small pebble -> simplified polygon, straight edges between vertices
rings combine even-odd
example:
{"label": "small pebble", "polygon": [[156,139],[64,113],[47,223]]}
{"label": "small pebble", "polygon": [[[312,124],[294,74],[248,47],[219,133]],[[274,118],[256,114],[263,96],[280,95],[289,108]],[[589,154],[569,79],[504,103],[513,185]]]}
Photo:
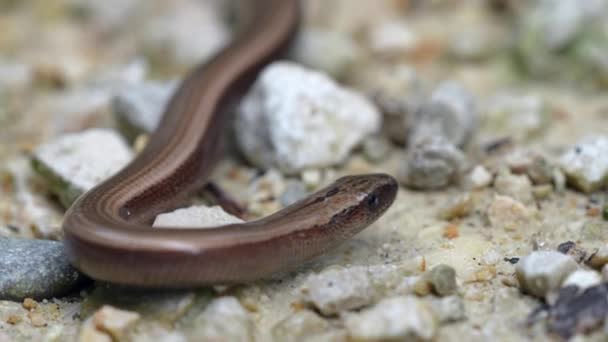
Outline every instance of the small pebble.
{"label": "small pebble", "polygon": [[193,329],[189,334],[189,341],[253,341],[253,321],[251,316],[247,310],[243,307],[235,297],[224,296],[214,299],[207,305],[204,311],[194,318]]}
{"label": "small pebble", "polygon": [[136,312],[121,310],[108,305],[103,305],[93,316],[93,323],[96,329],[110,335],[113,340],[120,340],[124,335],[127,329],[135,324],[140,319],[140,315]]}
{"label": "small pebble", "polygon": [[520,260],[516,266],[516,275],[520,283],[521,288],[528,293],[541,298],[545,297],[549,292],[558,289],[566,278],[578,268],[577,264],[571,257],[558,252],[550,251],[535,251]]}
{"label": "small pebble", "polygon": [[22,305],[26,310],[30,310],[35,309],[38,305],[38,303],[34,300],[33,299],[28,297],[24,299]]}
{"label": "small pebble", "polygon": [[430,304],[414,296],[404,296],[384,299],[371,308],[365,309],[358,313],[346,315],[344,319],[344,323],[351,338],[357,341],[383,341],[387,340],[428,341],[433,339],[437,333],[438,325],[438,321]]}
{"label": "small pebble", "polygon": [[487,210],[487,216],[491,225],[494,227],[503,228],[507,230],[512,230],[525,229],[531,221],[531,211],[522,203],[508,196],[496,195],[490,204]]}
{"label": "small pebble", "polygon": [[605,266],[604,265],[608,264],[608,246],[605,245],[601,247],[594,253],[593,253],[587,262],[588,265],[596,269],[601,269]]}
{"label": "small pebble", "polygon": [[44,327],[48,324],[46,320],[41,313],[31,311],[27,313],[27,315],[30,320],[31,325],[35,327]]}
{"label": "small pebble", "polygon": [[434,298],[431,302],[433,309],[437,318],[440,323],[450,323],[460,321],[466,319],[466,314],[464,302],[462,298],[456,295],[446,296],[447,297]]}
{"label": "small pebble", "polygon": [[352,267],[347,269],[339,268],[331,269],[309,276],[300,289],[300,292],[304,301],[312,304],[322,313],[326,315],[336,314],[342,311],[360,308],[372,303],[377,295],[376,291],[370,278],[366,267]]}
{"label": "small pebble", "polygon": [[603,282],[601,276],[597,271],[589,270],[576,270],[569,275],[564,281],[561,286],[563,287],[568,286],[574,286],[578,287],[580,291],[582,291],[590,287],[598,285]]}
{"label": "small pebble", "polygon": [[447,296],[453,294],[457,291],[458,286],[456,282],[456,273],[453,267],[446,265],[442,264],[434,267],[429,271],[425,275],[426,280],[431,284],[433,290],[437,295],[442,296]]}
{"label": "small pebble", "polygon": [[440,209],[439,216],[442,219],[449,220],[457,218],[462,218],[470,215],[474,208],[474,203],[473,196],[469,193],[465,193],[452,198],[451,198],[447,204],[442,208]]}
{"label": "small pebble", "polygon": [[312,341],[315,336],[322,334],[330,329],[330,324],[324,319],[312,311],[308,310],[301,310],[294,313],[277,323],[272,329],[272,334],[276,341],[300,341],[305,340]]}
{"label": "small pebble", "polygon": [[506,170],[502,170],[497,176],[494,182],[494,187],[499,194],[510,197],[518,201],[525,203],[533,203],[532,184],[527,175],[515,175]]}
{"label": "small pebble", "polygon": [[552,194],[553,190],[553,186],[549,184],[542,184],[544,185],[533,186],[532,191],[533,197],[537,200],[542,200],[546,199]]}
{"label": "small pebble", "polygon": [[486,187],[490,185],[493,180],[493,176],[483,165],[478,165],[474,167],[469,176],[469,180],[474,189],[481,189]]}
{"label": "small pebble", "polygon": [[588,193],[598,190],[606,186],[608,179],[608,137],[600,136],[598,137],[591,137],[584,139],[564,153],[560,159],[560,165],[563,171],[566,175],[570,184],[583,192]]}
{"label": "small pebble", "polygon": [[457,147],[462,147],[471,139],[477,125],[475,102],[473,96],[468,93],[466,89],[458,83],[454,82],[443,82],[433,92],[429,100],[420,107],[413,120],[411,131],[409,132],[408,143],[409,146],[414,146],[433,137],[440,136],[450,143]]}
{"label": "small pebble", "polygon": [[244,222],[244,221],[227,213],[219,206],[210,207],[201,205],[202,206],[194,206],[180,209],[167,213],[159,214],[155,219],[153,223],[153,227],[191,228],[196,229]]}
{"label": "small pebble", "polygon": [[405,185],[414,189],[431,190],[444,188],[459,181],[466,164],[466,158],[462,151],[440,136],[436,136],[427,140],[422,141],[417,145],[412,147],[405,159],[403,161],[398,176],[400,181]]}
{"label": "small pebble", "polygon": [[16,315],[17,314],[13,314],[9,315],[6,321],[9,324],[14,325],[19,323],[23,320],[22,316]]}
{"label": "small pebble", "polygon": [[[64,253],[63,244],[59,242],[46,240],[34,240],[0,237],[0,269],[4,270],[0,274],[0,299],[15,300],[21,300],[25,298],[49,298],[62,296],[77,288],[86,278],[72,267]],[[24,302],[24,306],[32,307],[34,302],[29,299]]]}

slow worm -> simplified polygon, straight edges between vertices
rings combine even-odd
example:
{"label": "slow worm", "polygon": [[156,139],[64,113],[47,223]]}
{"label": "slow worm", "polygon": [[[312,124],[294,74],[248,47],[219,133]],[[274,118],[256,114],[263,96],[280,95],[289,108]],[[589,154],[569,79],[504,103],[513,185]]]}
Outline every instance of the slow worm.
{"label": "slow worm", "polygon": [[298,0],[258,0],[246,2],[251,5],[244,32],[209,62],[198,67],[186,78],[173,96],[159,125],[145,149],[126,167],[117,174],[81,196],[68,211],[64,220],[64,242],[68,256],[75,267],[95,279],[116,283],[150,287],[176,287],[247,282],[259,279],[279,271],[289,270],[345,241],[377,219],[393,203],[398,186],[392,176],[377,174],[343,177],[331,185],[276,213],[256,221],[203,229],[150,228],[150,220],[160,212],[176,208],[205,184],[220,153],[219,139],[226,131],[230,116],[222,112],[232,97],[239,94],[250,85],[259,69],[279,55],[294,35],[299,19]]}

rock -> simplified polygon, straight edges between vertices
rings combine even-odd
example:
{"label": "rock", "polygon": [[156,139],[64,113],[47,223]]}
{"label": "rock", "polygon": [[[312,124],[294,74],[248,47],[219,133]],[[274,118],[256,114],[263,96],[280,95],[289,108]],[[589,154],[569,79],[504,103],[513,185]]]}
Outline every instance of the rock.
{"label": "rock", "polygon": [[457,291],[458,287],[456,280],[456,273],[454,269],[450,266],[443,264],[441,264],[434,267],[429,271],[425,275],[425,279],[430,283],[433,290],[437,295],[442,296],[447,296],[453,294]]}
{"label": "rock", "polygon": [[608,245],[603,245],[605,246],[600,247],[596,252],[592,254],[588,261],[588,265],[596,269],[601,269],[605,266],[604,265],[608,264]]}
{"label": "rock", "polygon": [[548,294],[551,291],[558,289],[566,278],[577,269],[577,264],[571,257],[558,252],[550,251],[535,251],[520,260],[516,266],[516,275],[520,283],[521,288],[528,293],[541,298]]}
{"label": "rock", "polygon": [[140,319],[140,315],[136,312],[121,310],[108,305],[105,305],[95,313],[92,317],[95,329],[109,335],[114,340],[120,340],[125,334],[126,330],[135,324]]}
{"label": "rock", "polygon": [[526,141],[542,133],[548,126],[550,122],[550,112],[548,106],[542,98],[534,95],[522,95],[511,93],[502,93],[489,98],[481,110],[484,114],[484,125],[495,134],[509,137],[517,142]]}
{"label": "rock", "polygon": [[344,320],[345,325],[350,337],[355,340],[360,341],[408,340],[416,341],[420,340],[425,341],[433,339],[437,331],[437,321],[432,308],[429,304],[413,296],[404,296],[385,299],[381,301],[372,308],[365,309],[358,313],[347,315]]}
{"label": "rock", "polygon": [[[197,2],[184,1],[177,6],[167,3],[159,9],[163,12],[152,20],[147,20],[144,28],[139,31],[144,34],[141,38],[146,50],[153,55],[164,58],[171,57],[179,66],[191,66],[197,64],[213,55],[228,42],[230,35],[227,27],[223,23],[215,5],[211,1]],[[192,44],[192,37],[201,37],[196,44]]]}
{"label": "rock", "polygon": [[140,133],[152,133],[156,128],[163,114],[170,97],[176,89],[177,82],[149,82],[124,87],[116,92],[113,99],[112,106],[114,115],[123,134],[131,140],[134,140]]}
{"label": "rock", "polygon": [[534,198],[532,192],[532,184],[529,178],[525,175],[515,175],[505,170],[499,172],[494,182],[494,187],[500,195],[507,196],[524,203],[532,203]]}
{"label": "rock", "polygon": [[465,308],[463,300],[460,296],[452,295],[451,296],[443,297],[431,300],[431,302],[435,315],[440,323],[448,323],[460,321],[466,318]]}
{"label": "rock", "polygon": [[279,200],[282,206],[285,207],[290,205],[304,198],[308,194],[306,187],[301,181],[291,180],[286,183],[285,189],[280,196]]}
{"label": "rock", "polygon": [[601,327],[605,322],[608,315],[608,284],[605,283],[590,287],[581,292],[576,286],[568,286],[560,289],[557,300],[548,310],[548,331],[567,340],[576,334],[587,333]]}
{"label": "rock", "polygon": [[244,222],[244,221],[227,213],[219,206],[208,207],[200,205],[202,206],[195,206],[179,209],[168,213],[160,214],[154,219],[153,227],[163,227],[186,228],[200,229],[201,228],[218,226]]}
{"label": "rock", "polygon": [[464,146],[471,138],[476,128],[477,119],[474,98],[459,83],[453,82],[442,82],[433,92],[429,100],[424,103],[416,113],[409,133],[408,142],[408,146],[414,146],[433,137],[440,136],[452,144],[458,147]]}
{"label": "rock", "polygon": [[450,220],[456,218],[462,218],[468,216],[473,211],[474,207],[474,203],[473,196],[469,193],[464,193],[450,199],[448,203],[441,208],[439,213],[439,217],[446,220]]}
{"label": "rock", "polygon": [[478,165],[474,167],[469,176],[470,183],[474,189],[481,189],[486,187],[490,185],[493,180],[493,176],[483,165]]}
{"label": "rock", "polygon": [[498,228],[503,228],[507,230],[517,230],[526,228],[530,222],[532,213],[525,205],[507,196],[496,195],[490,204],[487,210],[487,216],[491,225]]}
{"label": "rock", "polygon": [[93,321],[93,317],[90,318],[84,321],[81,326],[78,337],[78,342],[112,342],[111,336],[99,330],[97,330]]}
{"label": "rock", "polygon": [[72,291],[82,284],[86,278],[71,266],[64,252],[62,243],[54,241],[42,240],[32,240],[0,237],[0,269],[4,270],[0,274],[0,299],[19,300],[27,297],[34,298],[49,298],[62,296]]}
{"label": "rock", "polygon": [[198,341],[222,340],[235,341],[253,341],[253,323],[249,314],[246,310],[238,301],[235,297],[221,297],[215,299],[208,304],[204,311],[195,318],[193,324],[193,330],[189,336],[189,340]]}
{"label": "rock", "polygon": [[537,185],[551,184],[554,176],[554,170],[557,168],[543,156],[539,154],[527,151],[517,151],[505,157],[511,171],[516,174],[526,174],[532,182]]}
{"label": "rock", "polygon": [[[50,190],[57,195],[64,206],[69,207],[79,196],[118,171],[132,159],[132,152],[122,138],[112,130],[104,129],[92,129],[81,133],[67,134],[36,148],[32,160],[33,168],[46,180]],[[105,147],[101,150],[99,146]]]}
{"label": "rock", "polygon": [[391,147],[390,142],[386,139],[380,136],[374,136],[368,138],[364,140],[363,145],[363,153],[365,157],[369,162],[373,163],[377,163],[382,161],[386,158],[390,151]]}
{"label": "rock", "polygon": [[239,108],[235,124],[238,144],[247,159],[257,166],[265,168],[276,167],[285,173],[295,173],[308,168],[318,168],[334,165],[343,161],[354,147],[360,143],[366,136],[376,132],[380,129],[381,120],[380,115],[373,105],[362,96],[350,90],[342,88],[323,74],[311,71],[287,62],[277,62],[267,67],[259,77]]}
{"label": "rock", "polygon": [[576,270],[567,277],[562,284],[562,287],[569,286],[574,286],[578,287],[581,291],[594,286],[598,285],[603,282],[601,276],[598,272],[590,270]]}
{"label": "rock", "polygon": [[292,314],[275,325],[272,329],[272,335],[276,341],[313,341],[318,340],[318,336],[326,332],[330,329],[330,324],[324,319],[317,314],[309,310],[301,310]]}
{"label": "rock", "polygon": [[562,169],[566,175],[570,184],[582,191],[586,193],[595,191],[605,187],[608,182],[608,137],[602,136],[590,137],[584,139],[561,156],[559,163]]}
{"label": "rock", "polygon": [[322,313],[326,315],[336,314],[346,310],[356,309],[371,304],[375,299],[377,294],[369,275],[366,267],[352,267],[347,269],[337,268],[324,271],[320,273],[309,276],[299,290],[304,301],[312,304]]}
{"label": "rock", "polygon": [[356,60],[360,58],[361,50],[357,43],[349,35],[336,31],[313,28],[303,28],[298,36],[291,52],[295,60],[307,67],[324,72],[337,79],[342,79],[349,74],[349,72]]}
{"label": "rock", "polygon": [[587,255],[586,251],[578,247],[575,243],[571,241],[567,241],[567,242],[562,243],[557,247],[557,251],[566,255],[568,255],[574,259],[577,263],[581,263],[587,256]]}
{"label": "rock", "polygon": [[399,180],[406,186],[416,189],[438,189],[443,188],[458,181],[466,165],[466,159],[463,153],[451,143],[440,136],[436,136],[427,140],[420,141],[418,145],[412,147],[402,164],[399,175]]}

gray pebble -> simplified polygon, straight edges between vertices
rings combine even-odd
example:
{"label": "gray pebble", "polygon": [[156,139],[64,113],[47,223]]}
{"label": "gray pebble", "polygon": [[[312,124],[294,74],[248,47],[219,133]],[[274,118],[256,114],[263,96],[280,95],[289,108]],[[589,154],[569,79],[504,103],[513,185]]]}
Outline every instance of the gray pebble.
{"label": "gray pebble", "polygon": [[83,282],[86,278],[71,266],[64,251],[62,242],[46,240],[34,240],[0,237],[0,300],[21,300],[27,297],[36,298],[49,298],[63,295],[71,291]]}
{"label": "gray pebble", "polygon": [[466,158],[462,151],[444,138],[440,136],[436,136],[425,140],[414,146],[404,161],[399,174],[399,180],[405,185],[417,189],[440,189],[458,181],[466,165]]}
{"label": "gray pebble", "polygon": [[424,103],[416,113],[413,122],[411,132],[409,132],[408,142],[410,146],[417,145],[422,141],[434,136],[441,136],[456,146],[461,147],[467,143],[471,138],[477,126],[475,103],[473,96],[463,87],[459,83],[453,82],[443,82],[433,92],[429,100]]}
{"label": "gray pebble", "polygon": [[442,296],[446,296],[455,293],[457,289],[456,276],[455,270],[451,266],[440,264],[430,270],[426,275],[426,276],[434,291],[437,295]]}
{"label": "gray pebble", "polygon": [[282,206],[286,207],[298,201],[306,196],[308,192],[307,191],[305,184],[299,181],[293,180],[289,180],[286,185],[284,192],[280,196],[279,200]]}

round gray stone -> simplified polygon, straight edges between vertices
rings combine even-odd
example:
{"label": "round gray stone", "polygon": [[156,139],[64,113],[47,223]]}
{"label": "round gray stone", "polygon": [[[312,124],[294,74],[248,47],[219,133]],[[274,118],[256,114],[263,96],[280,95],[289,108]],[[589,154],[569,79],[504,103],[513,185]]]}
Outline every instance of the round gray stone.
{"label": "round gray stone", "polygon": [[27,297],[38,299],[56,297],[66,294],[81,284],[87,278],[70,265],[61,242],[46,240],[36,240],[0,237],[0,300],[21,300]]}

